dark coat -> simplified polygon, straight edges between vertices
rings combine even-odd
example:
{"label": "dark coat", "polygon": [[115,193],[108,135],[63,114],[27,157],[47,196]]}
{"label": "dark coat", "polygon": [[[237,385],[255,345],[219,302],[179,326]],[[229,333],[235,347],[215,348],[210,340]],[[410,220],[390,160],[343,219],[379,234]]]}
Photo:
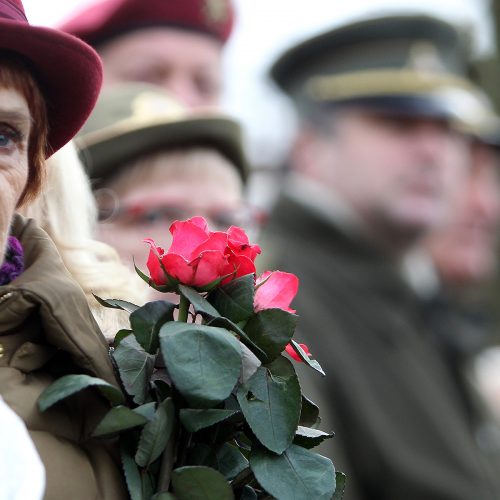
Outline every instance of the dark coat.
{"label": "dark coat", "polygon": [[44,413],[39,412],[37,401],[41,393],[59,376],[66,373],[83,373],[102,378],[113,384],[117,384],[108,355],[108,348],[91,315],[83,292],[69,276],[53,244],[44,232],[36,227],[35,223],[16,216],[11,233],[21,241],[25,254],[25,270],[15,281],[0,288],[0,343],[3,349],[0,361],[0,394],[25,423],[46,469],[46,500],[119,500],[127,498],[119,468],[106,444],[90,438],[90,432],[107,410],[107,403],[98,392],[87,390],[65,402],[56,405]]}
{"label": "dark coat", "polygon": [[297,202],[283,197],[276,207],[264,240],[263,249],[275,256],[275,268],[296,273],[300,280],[299,293],[294,305],[299,316],[299,339],[307,344],[328,375],[324,379],[301,369],[302,385],[318,395],[323,417],[322,429],[336,431],[331,448],[324,448],[338,469],[346,472],[348,476],[345,500],[364,499],[397,500],[500,500],[500,482],[490,470],[491,464],[477,447],[465,405],[446,364],[422,322],[420,303],[400,276],[399,267],[382,253],[359,238],[348,236],[329,221]]}

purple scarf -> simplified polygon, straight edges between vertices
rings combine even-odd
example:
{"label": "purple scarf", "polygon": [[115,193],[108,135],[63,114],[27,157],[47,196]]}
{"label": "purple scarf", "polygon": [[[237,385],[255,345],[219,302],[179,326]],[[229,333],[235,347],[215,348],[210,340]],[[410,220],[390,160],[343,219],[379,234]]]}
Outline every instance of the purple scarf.
{"label": "purple scarf", "polygon": [[23,249],[19,240],[13,236],[9,236],[4,262],[0,267],[0,286],[8,284],[20,275],[24,269],[24,256]]}

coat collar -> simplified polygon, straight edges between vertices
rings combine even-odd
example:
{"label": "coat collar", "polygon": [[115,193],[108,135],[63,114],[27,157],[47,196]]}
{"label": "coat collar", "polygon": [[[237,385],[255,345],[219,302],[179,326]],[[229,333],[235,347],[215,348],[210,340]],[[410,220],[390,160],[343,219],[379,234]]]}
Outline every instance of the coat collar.
{"label": "coat collar", "polygon": [[116,384],[116,380],[108,354],[107,344],[91,314],[84,293],[73,280],[64,266],[55,246],[45,232],[38,227],[35,222],[16,215],[13,220],[11,233],[21,241],[25,255],[25,271],[10,284],[0,287],[0,335],[4,335],[18,329],[22,329],[24,324],[33,324],[33,318],[41,326],[44,342],[69,355],[70,369],[83,370],[90,375],[100,377],[111,383]]}

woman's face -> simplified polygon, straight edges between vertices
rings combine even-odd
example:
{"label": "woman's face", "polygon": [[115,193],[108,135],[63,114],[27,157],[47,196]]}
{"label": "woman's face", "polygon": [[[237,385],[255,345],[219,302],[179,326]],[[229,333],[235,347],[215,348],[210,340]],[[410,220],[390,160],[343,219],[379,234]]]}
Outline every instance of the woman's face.
{"label": "woman's face", "polygon": [[17,204],[26,184],[28,175],[28,142],[31,126],[31,117],[26,100],[21,93],[13,89],[0,86],[0,213],[0,262],[3,261],[5,248],[11,220],[16,208]]}

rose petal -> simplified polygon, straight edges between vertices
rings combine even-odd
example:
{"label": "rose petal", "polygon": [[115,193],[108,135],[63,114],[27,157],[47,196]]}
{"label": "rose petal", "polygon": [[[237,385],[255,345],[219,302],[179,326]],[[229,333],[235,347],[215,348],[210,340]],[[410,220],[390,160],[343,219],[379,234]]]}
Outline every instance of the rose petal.
{"label": "rose petal", "polygon": [[243,229],[239,227],[235,226],[231,226],[227,232],[229,242],[237,246],[244,245],[249,245],[249,241],[248,237]]}
{"label": "rose petal", "polygon": [[147,263],[147,267],[149,271],[150,277],[156,285],[163,285],[167,283],[167,278],[160,264],[159,258],[155,252],[151,249],[148,256]]}
{"label": "rose petal", "polygon": [[228,238],[228,246],[235,254],[240,255],[244,255],[253,261],[254,261],[257,255],[261,253],[261,248],[257,245],[250,245],[249,242],[248,237],[244,231],[244,230],[236,226],[231,226],[227,232]]}
{"label": "rose petal", "polygon": [[223,232],[214,232],[209,234],[208,238],[200,245],[192,250],[192,258],[196,258],[204,252],[207,251],[217,251],[224,255],[227,245],[227,234]]}
{"label": "rose petal", "polygon": [[[292,346],[291,344],[288,344],[285,349],[288,355],[289,355],[295,360],[299,362],[303,362],[302,358],[300,357]],[[298,344],[306,354],[307,356],[311,357],[311,354],[306,344]]]}
{"label": "rose petal", "polygon": [[167,254],[162,257],[161,261],[166,272],[175,279],[181,283],[187,285],[191,285],[193,281],[195,271],[195,267],[181,256],[176,254]]}
{"label": "rose petal", "polygon": [[189,222],[197,226],[203,230],[207,235],[209,234],[209,230],[208,223],[203,217],[199,216],[195,216],[191,218],[186,221]]}
{"label": "rose petal", "polygon": [[223,276],[228,275],[222,282],[222,285],[238,277],[243,276],[248,274],[252,274],[256,272],[255,265],[248,257],[235,255],[231,252],[226,254],[227,260],[227,264],[223,271]]}
{"label": "rose petal", "polygon": [[164,249],[161,247],[157,246],[153,239],[149,238],[147,238],[142,241],[150,245],[151,248],[155,250],[160,258],[164,253]]}
{"label": "rose petal", "polygon": [[256,280],[258,286],[255,293],[254,300],[254,307],[256,312],[267,309],[274,308],[278,308],[293,313],[296,311],[289,307],[292,301],[297,293],[299,280],[294,274],[277,271],[271,272],[267,271]]}
{"label": "rose petal", "polygon": [[196,268],[192,282],[192,286],[203,287],[224,275],[224,271],[227,261],[223,253],[218,251],[204,251],[196,263]]}
{"label": "rose petal", "polygon": [[202,227],[204,219],[198,216],[195,221],[192,219],[185,221],[176,221],[171,225],[170,230],[172,237],[172,243],[166,254],[177,254],[190,261],[197,256],[193,255],[193,251],[207,240],[209,235],[208,230],[203,229]]}

